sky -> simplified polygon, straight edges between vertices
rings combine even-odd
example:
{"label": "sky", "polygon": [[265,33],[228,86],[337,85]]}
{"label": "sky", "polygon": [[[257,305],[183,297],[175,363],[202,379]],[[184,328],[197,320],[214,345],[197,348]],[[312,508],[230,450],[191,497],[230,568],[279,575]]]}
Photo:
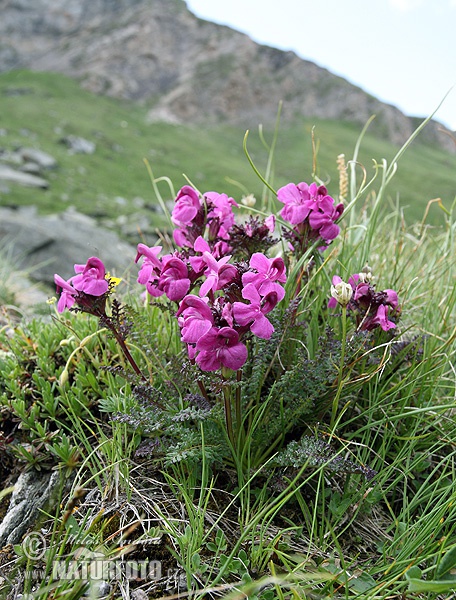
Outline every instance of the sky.
{"label": "sky", "polygon": [[433,113],[450,89],[454,87],[434,117],[451,129],[456,130],[456,0],[186,0],[188,8],[200,18],[229,26],[248,35],[257,42],[286,50],[292,50],[302,58],[310,60],[353,83],[383,101],[392,104],[410,116],[426,117]]}

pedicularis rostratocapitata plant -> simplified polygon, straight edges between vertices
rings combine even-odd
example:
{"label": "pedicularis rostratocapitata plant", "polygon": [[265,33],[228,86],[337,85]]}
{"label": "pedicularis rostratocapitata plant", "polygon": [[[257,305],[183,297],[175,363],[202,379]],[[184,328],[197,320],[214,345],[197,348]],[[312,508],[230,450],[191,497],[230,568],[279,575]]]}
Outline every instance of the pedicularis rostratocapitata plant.
{"label": "pedicularis rostratocapitata plant", "polygon": [[[75,275],[66,281],[56,274],[59,312],[69,309],[93,314],[113,334],[140,381],[135,388],[142,403],[143,415],[130,416],[131,422],[153,438],[152,453],[166,438],[168,446],[177,440],[175,423],[180,421],[199,435],[198,425],[211,413],[223,417],[204,442],[228,447],[231,460],[247,460],[249,467],[262,465],[277,452],[280,464],[291,451],[285,447],[292,440],[296,451],[298,430],[304,458],[311,464],[318,445],[302,432],[304,425],[316,421],[324,422],[331,437],[342,417],[339,404],[344,389],[350,386],[350,375],[360,368],[366,347],[375,348],[375,334],[394,330],[400,310],[396,292],[390,289],[377,291],[369,267],[351,276],[346,284],[337,274],[325,289],[326,301],[317,309],[328,316],[328,309],[336,309],[335,317],[340,321],[338,337],[322,322],[317,348],[311,358],[306,351],[306,302],[311,305],[321,289],[312,291],[312,271],[322,270],[326,250],[340,234],[339,222],[344,210],[343,204],[335,202],[322,184],[290,183],[277,191],[277,199],[284,205],[280,212],[280,239],[273,236],[279,229],[275,216],[242,218],[235,199],[216,192],[200,193],[187,184],[177,195],[172,213],[174,250],[164,254],[162,247],[138,244],[136,262],[140,264],[138,282],[145,286],[146,303],[163,304],[175,315],[186,354],[182,360],[184,377],[176,383],[175,399],[167,386],[147,394],[145,390],[153,387],[127,345],[127,337],[133,326],[123,314],[117,301],[109,302],[118,280],[109,276],[101,259],[93,256],[84,264],[75,265]],[[340,457],[330,459],[326,453],[327,463],[336,470],[342,463]],[[360,467],[346,461],[345,468],[360,471]]]}

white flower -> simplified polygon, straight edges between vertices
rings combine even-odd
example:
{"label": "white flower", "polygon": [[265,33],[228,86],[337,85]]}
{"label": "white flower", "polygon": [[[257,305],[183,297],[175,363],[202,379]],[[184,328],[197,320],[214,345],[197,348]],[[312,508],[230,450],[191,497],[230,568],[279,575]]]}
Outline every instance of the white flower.
{"label": "white flower", "polygon": [[245,206],[249,207],[253,207],[256,203],[256,199],[254,195],[252,194],[247,194],[249,195],[245,196],[241,199],[241,203]]}
{"label": "white flower", "polygon": [[344,282],[341,278],[337,276],[333,278],[333,283],[331,286],[331,296],[342,306],[347,306],[353,294],[353,290],[350,284]]}

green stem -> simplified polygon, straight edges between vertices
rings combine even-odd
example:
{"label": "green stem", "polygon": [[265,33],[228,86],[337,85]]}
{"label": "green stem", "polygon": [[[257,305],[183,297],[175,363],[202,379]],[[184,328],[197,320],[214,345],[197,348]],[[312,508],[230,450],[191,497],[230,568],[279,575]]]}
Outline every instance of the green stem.
{"label": "green stem", "polygon": [[224,386],[223,390],[224,398],[225,417],[228,436],[233,446],[233,449],[235,449],[235,440],[233,426],[231,406],[231,390],[228,386]]}
{"label": "green stem", "polygon": [[336,394],[333,400],[332,407],[331,419],[330,424],[330,428],[333,429],[335,422],[338,410],[339,401],[343,387],[344,381],[343,377],[345,356],[346,344],[347,318],[347,307],[342,305],[342,328],[341,351],[339,366],[338,381],[338,386]]}
{"label": "green stem", "polygon": [[[240,431],[242,424],[241,398],[241,390],[240,385],[238,385],[236,389],[235,396],[235,406],[236,420],[238,431]],[[239,384],[242,378],[242,371],[243,370],[239,369],[236,374],[236,380],[238,384]]]}

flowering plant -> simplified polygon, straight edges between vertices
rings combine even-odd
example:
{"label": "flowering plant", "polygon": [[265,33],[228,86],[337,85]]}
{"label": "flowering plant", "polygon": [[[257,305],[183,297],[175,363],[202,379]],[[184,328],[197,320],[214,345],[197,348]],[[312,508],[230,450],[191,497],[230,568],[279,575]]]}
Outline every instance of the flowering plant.
{"label": "flowering plant", "polygon": [[[201,194],[188,184],[178,192],[171,217],[175,247],[166,253],[161,246],[138,244],[136,260],[140,265],[137,282],[145,287],[145,299],[168,309],[177,319],[181,342],[188,358],[182,358],[183,369],[193,369],[194,378],[186,383],[185,402],[179,404],[179,411],[197,407],[217,415],[217,406],[223,406],[225,439],[235,460],[245,455],[246,447],[256,444],[255,457],[249,456],[248,464],[259,464],[285,443],[286,435],[314,413],[324,420],[326,408],[332,404],[331,429],[335,428],[340,395],[347,382],[347,309],[355,318],[354,335],[379,329],[388,332],[396,326],[391,319],[399,314],[398,297],[394,290],[376,291],[370,276],[364,272],[352,276],[347,284],[334,275],[329,307],[343,306],[343,325],[339,342],[329,333],[323,345],[332,346],[331,352],[323,351],[312,362],[321,361],[316,371],[298,348],[305,336],[305,325],[298,319],[305,303],[304,285],[316,264],[324,265],[323,253],[340,234],[339,221],[345,209],[329,195],[326,186],[301,182],[297,185],[290,183],[277,191],[277,200],[285,205],[278,214],[282,224],[280,239],[274,238],[276,215],[240,219],[238,202],[226,195],[211,191]],[[108,300],[118,281],[106,274],[104,263],[98,257],[90,257],[85,265],[75,265],[75,275],[66,281],[56,274],[55,281],[59,294],[58,311],[77,310],[96,315],[117,340],[143,386],[151,384],[132,355],[126,340],[132,326],[114,299],[112,314],[107,313]],[[171,405],[160,390],[160,401],[151,393],[160,416],[155,419],[162,424],[164,407]],[[292,330],[295,336],[287,350],[283,342]],[[196,396],[191,388],[196,382],[200,393]],[[335,369],[334,355],[339,357],[339,368]],[[357,348],[350,357],[352,365]],[[287,272],[294,275],[287,281]],[[220,441],[220,431],[215,436]]]}

